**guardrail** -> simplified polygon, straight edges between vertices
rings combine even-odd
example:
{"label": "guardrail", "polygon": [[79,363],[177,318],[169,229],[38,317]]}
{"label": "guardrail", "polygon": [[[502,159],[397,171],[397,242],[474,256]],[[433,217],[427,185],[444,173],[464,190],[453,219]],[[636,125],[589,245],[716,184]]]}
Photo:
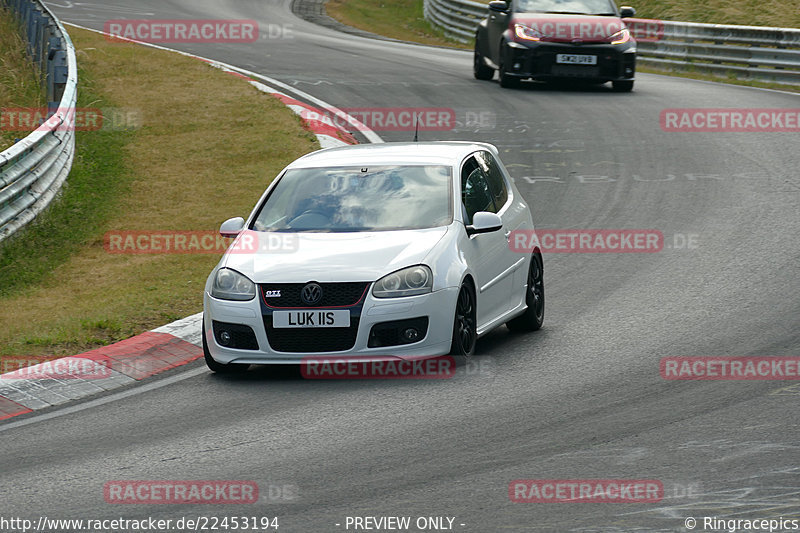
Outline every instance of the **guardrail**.
{"label": "guardrail", "polygon": [[[800,85],[800,29],[691,23],[641,19],[625,19],[638,43],[638,60],[640,64],[657,68],[708,73],[722,77],[733,76],[737,78],[791,85]],[[486,16],[488,8],[485,4],[469,0],[424,0],[425,17],[451,37],[463,42],[473,39],[479,22]]]}
{"label": "guardrail", "polygon": [[0,0],[0,5],[9,9],[20,22],[27,38],[29,55],[41,70],[46,87],[48,103],[47,120],[29,135],[0,154],[0,242],[30,222],[45,208],[59,192],[71,169],[75,148],[75,115],[77,99],[77,65],[74,47],[64,27],[51,11],[38,0]]}

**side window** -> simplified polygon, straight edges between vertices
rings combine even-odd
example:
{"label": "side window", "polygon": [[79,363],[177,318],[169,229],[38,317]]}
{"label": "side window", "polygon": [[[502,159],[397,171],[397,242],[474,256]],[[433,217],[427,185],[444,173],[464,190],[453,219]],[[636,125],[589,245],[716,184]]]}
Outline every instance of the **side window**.
{"label": "side window", "polygon": [[482,211],[497,212],[494,202],[487,180],[486,176],[480,165],[474,157],[470,157],[464,165],[462,171],[462,202],[466,212],[465,223],[471,224],[473,215],[478,212]]}
{"label": "side window", "polygon": [[477,160],[481,166],[487,177],[494,200],[498,210],[504,206],[508,199],[509,194],[502,170],[492,154],[488,152],[480,152],[477,154]]}

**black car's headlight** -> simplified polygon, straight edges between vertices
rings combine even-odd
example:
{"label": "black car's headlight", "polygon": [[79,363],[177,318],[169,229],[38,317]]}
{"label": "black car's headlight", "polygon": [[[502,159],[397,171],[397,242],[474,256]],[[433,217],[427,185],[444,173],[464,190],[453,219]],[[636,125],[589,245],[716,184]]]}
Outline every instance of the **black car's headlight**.
{"label": "black car's headlight", "polygon": [[382,278],[375,283],[372,293],[376,298],[393,298],[420,295],[432,292],[433,282],[433,276],[430,268],[423,265],[419,265],[397,271]]}
{"label": "black car's headlight", "polygon": [[256,288],[254,283],[245,276],[231,269],[223,268],[218,270],[213,282],[212,287],[211,296],[218,299],[240,301],[248,301],[253,299],[256,294]]}
{"label": "black car's headlight", "polygon": [[515,26],[515,33],[516,37],[522,40],[533,41],[539,41],[543,37],[541,33],[537,30],[523,24],[517,23]]}
{"label": "black car's headlight", "polygon": [[631,39],[631,34],[628,28],[624,28],[613,35],[609,39],[610,43],[614,45],[628,43]]}

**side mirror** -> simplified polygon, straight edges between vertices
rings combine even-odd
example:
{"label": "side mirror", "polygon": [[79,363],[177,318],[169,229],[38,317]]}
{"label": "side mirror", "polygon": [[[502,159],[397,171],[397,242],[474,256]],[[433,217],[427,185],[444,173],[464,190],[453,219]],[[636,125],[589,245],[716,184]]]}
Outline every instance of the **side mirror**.
{"label": "side mirror", "polygon": [[500,216],[495,213],[487,212],[476,212],[473,217],[473,224],[466,226],[467,234],[470,236],[477,234],[490,233],[500,230],[503,226],[503,222]]}
{"label": "side mirror", "polygon": [[489,10],[499,12],[507,12],[509,9],[509,3],[505,0],[492,0],[488,5]]}
{"label": "side mirror", "polygon": [[620,17],[623,18],[628,18],[633,17],[635,16],[636,12],[635,8],[628,6],[621,6],[620,9]]}
{"label": "side mirror", "polygon": [[230,238],[234,238],[238,236],[244,228],[245,221],[243,217],[238,217],[227,220],[223,223],[220,228],[220,234],[224,237]]}

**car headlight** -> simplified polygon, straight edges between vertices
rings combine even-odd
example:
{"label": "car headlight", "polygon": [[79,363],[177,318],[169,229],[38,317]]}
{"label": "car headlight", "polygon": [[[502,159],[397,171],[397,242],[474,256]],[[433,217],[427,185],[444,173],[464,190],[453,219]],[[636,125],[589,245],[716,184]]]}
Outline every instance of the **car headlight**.
{"label": "car headlight", "polygon": [[231,269],[223,268],[217,271],[212,287],[211,296],[218,299],[240,301],[248,301],[253,299],[256,294],[256,288],[254,283],[245,276]]}
{"label": "car headlight", "polygon": [[521,24],[515,24],[515,33],[517,37],[524,40],[533,41],[539,41],[543,37],[540,32],[528,26]]}
{"label": "car headlight", "polygon": [[419,265],[401,270],[388,275],[382,278],[375,283],[372,293],[376,298],[394,298],[419,295],[432,292],[433,282],[433,276],[430,268],[423,265]]}
{"label": "car headlight", "polygon": [[624,28],[613,35],[609,38],[612,44],[616,45],[617,44],[623,44],[631,40],[631,34],[628,28]]}

